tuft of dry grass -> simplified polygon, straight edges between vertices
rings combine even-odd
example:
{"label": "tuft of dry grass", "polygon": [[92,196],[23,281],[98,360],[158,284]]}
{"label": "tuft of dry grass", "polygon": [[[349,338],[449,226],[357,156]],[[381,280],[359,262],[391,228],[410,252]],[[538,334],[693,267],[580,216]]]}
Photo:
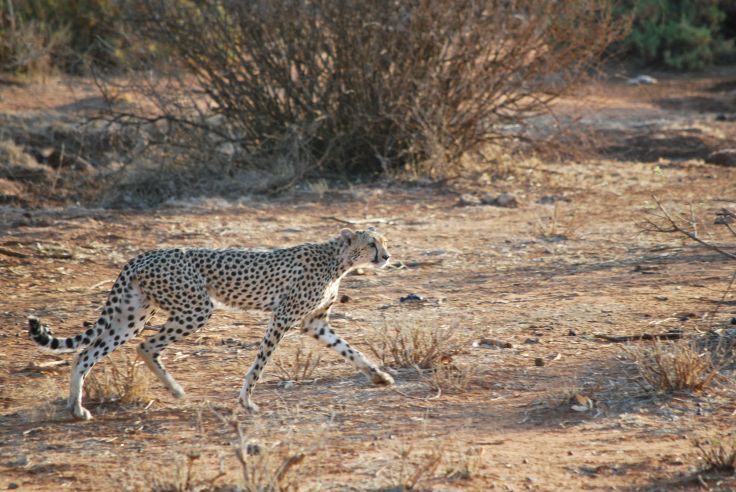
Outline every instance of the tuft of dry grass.
{"label": "tuft of dry grass", "polygon": [[432,478],[443,460],[444,453],[442,448],[433,448],[428,452],[418,457],[415,454],[412,445],[406,446],[405,444],[396,454],[396,458],[393,462],[397,464],[390,472],[389,479],[391,484],[387,489],[401,491],[416,490],[424,482]]}
{"label": "tuft of dry grass", "polygon": [[84,386],[85,398],[91,401],[100,403],[114,401],[126,404],[133,403],[139,403],[145,401],[150,388],[151,375],[144,363],[138,357],[118,352],[107,358],[105,363],[98,365],[89,373]]}
{"label": "tuft of dry grass", "polygon": [[175,469],[175,475],[173,480],[165,476],[162,477],[158,475],[151,482],[151,488],[152,492],[199,492],[217,490],[214,485],[217,480],[225,475],[224,460],[220,459],[220,466],[217,474],[208,479],[202,479],[198,478],[194,468],[194,462],[200,458],[200,454],[195,452],[191,452],[186,455],[186,461],[184,465],[178,464]]}
{"label": "tuft of dry grass", "polygon": [[732,472],[736,471],[736,438],[728,442],[713,439],[711,440],[698,440],[693,443],[696,448],[699,456],[704,462],[709,470],[727,472]]}
{"label": "tuft of dry grass", "polygon": [[451,460],[444,468],[444,474],[446,478],[460,480],[469,480],[478,475],[482,465],[485,450],[482,448],[471,448],[462,453],[459,458]]}
{"label": "tuft of dry grass", "polygon": [[443,364],[447,364],[460,349],[461,344],[457,339],[454,332],[448,327],[430,327],[419,325],[413,325],[409,327],[395,325],[391,329],[385,326],[379,334],[380,338],[378,342],[369,344],[369,349],[383,364],[401,368],[413,367],[420,369],[432,369]]}
{"label": "tuft of dry grass", "polygon": [[436,390],[440,390],[444,393],[459,393],[463,392],[471,385],[475,378],[476,370],[474,366],[464,364],[458,365],[451,363],[439,364],[433,367],[430,381],[430,385]]}
{"label": "tuft of dry grass", "polygon": [[723,377],[719,371],[724,364],[707,351],[700,351],[694,343],[679,344],[672,342],[656,342],[651,347],[624,347],[624,351],[637,367],[639,376],[644,383],[643,387],[648,390],[670,392],[682,390],[702,391],[709,387],[713,382]]}
{"label": "tuft of dry grass", "polygon": [[303,381],[311,379],[313,374],[321,360],[321,354],[318,352],[316,356],[312,350],[307,351],[302,343],[297,348],[296,352],[293,357],[287,357],[288,362],[284,362],[283,358],[279,357],[274,360],[274,366],[278,369],[279,377],[282,381]]}

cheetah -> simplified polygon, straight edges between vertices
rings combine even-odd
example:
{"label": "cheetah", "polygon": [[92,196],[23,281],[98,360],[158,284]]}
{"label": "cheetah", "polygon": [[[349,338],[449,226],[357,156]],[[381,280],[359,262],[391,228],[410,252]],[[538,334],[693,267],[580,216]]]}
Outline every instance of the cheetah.
{"label": "cheetah", "polygon": [[[57,339],[37,317],[28,317],[29,335],[36,344],[55,352],[79,352],[72,366],[68,408],[77,419],[92,419],[90,412],[82,406],[82,388],[85,377],[98,361],[147,328],[158,331],[138,345],[136,351],[174,397],[181,398],[185,393],[160,360],[161,353],[168,345],[202,328],[211,317],[215,300],[233,308],[271,310],[272,315],[254,361],[244,378],[238,401],[249,411],[258,412],[258,406],[250,400],[254,387],[281,339],[290,329],[297,327],[339,354],[357,369],[367,375],[374,384],[393,384],[393,379],[335,333],[329,322],[330,309],[337,298],[340,281],[351,270],[361,267],[386,267],[390,257],[384,237],[373,230],[357,231],[343,229],[337,237],[325,242],[264,251],[248,249],[213,249],[199,248],[154,250],[140,254],[125,265],[114,284],[98,321],[78,336]],[[167,321],[159,327],[148,327],[147,323],[157,308],[168,314]]]}

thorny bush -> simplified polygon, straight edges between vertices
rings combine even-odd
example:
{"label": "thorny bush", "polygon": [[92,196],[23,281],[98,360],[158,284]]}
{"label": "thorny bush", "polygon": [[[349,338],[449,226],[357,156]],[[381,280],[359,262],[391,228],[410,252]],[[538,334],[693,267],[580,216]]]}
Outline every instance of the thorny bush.
{"label": "thorny bush", "polygon": [[[112,112],[113,119],[156,129],[146,136],[148,143],[208,156],[209,165],[219,157],[234,177],[237,169],[258,169],[291,175],[284,185],[292,184],[305,175],[375,175],[411,171],[434,177],[460,172],[461,156],[470,155],[482,160],[488,143],[520,135],[525,118],[547,112],[552,101],[572,88],[610,43],[622,35],[626,27],[612,17],[610,0],[488,0],[381,0],[366,2],[343,0],[260,0],[245,2],[230,0],[129,0],[131,28],[159,47],[142,51],[134,76],[104,80],[105,91],[113,99],[126,92],[134,102]],[[285,154],[290,155],[291,169],[270,169]],[[136,70],[153,65],[158,70]]]}

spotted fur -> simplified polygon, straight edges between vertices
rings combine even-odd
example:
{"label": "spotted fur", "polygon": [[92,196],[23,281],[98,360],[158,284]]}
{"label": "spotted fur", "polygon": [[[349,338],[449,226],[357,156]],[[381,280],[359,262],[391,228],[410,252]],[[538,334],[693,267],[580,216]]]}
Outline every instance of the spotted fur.
{"label": "spotted fur", "polygon": [[297,326],[338,353],[377,384],[393,384],[393,379],[337,335],[329,324],[330,309],[336,299],[341,279],[352,269],[365,266],[384,267],[390,259],[384,238],[375,232],[343,229],[338,237],[326,242],[265,251],[242,249],[162,249],[144,253],[127,262],[114,284],[98,321],[80,335],[68,338],[57,338],[35,317],[29,317],[29,335],[38,345],[56,352],[80,351],[72,368],[68,407],[78,419],[91,419],[91,414],[81,404],[83,382],[90,369],[102,358],[142,331],[157,308],[168,313],[168,319],[154,334],[138,345],[138,352],[149,367],[175,397],[181,397],[185,392],[161,363],[160,355],[168,345],[198,330],[208,322],[213,310],[213,299],[235,308],[269,310],[272,316],[254,362],[245,376],[239,400],[247,410],[258,411],[251,399],[252,390],[279,342],[289,329]]}

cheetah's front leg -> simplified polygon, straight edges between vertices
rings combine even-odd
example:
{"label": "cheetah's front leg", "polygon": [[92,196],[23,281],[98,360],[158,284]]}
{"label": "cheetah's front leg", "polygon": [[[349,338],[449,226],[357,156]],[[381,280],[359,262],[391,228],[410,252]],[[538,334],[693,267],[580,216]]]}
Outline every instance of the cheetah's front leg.
{"label": "cheetah's front leg", "polygon": [[251,397],[254,388],[260,377],[260,375],[281,340],[287,331],[295,324],[296,318],[292,316],[286,316],[275,313],[270,321],[265,335],[259,347],[257,356],[246,375],[244,379],[244,383],[239,396],[241,404],[248,410],[252,412],[258,412],[258,406],[252,402]]}
{"label": "cheetah's front leg", "polygon": [[328,312],[323,312],[307,320],[304,324],[304,331],[311,331],[315,339],[318,340],[341,355],[348,362],[356,368],[368,376],[374,384],[390,385],[395,383],[392,376],[382,371],[359,351],[353,348],[345,341],[338,336],[329,324],[328,319]]}

